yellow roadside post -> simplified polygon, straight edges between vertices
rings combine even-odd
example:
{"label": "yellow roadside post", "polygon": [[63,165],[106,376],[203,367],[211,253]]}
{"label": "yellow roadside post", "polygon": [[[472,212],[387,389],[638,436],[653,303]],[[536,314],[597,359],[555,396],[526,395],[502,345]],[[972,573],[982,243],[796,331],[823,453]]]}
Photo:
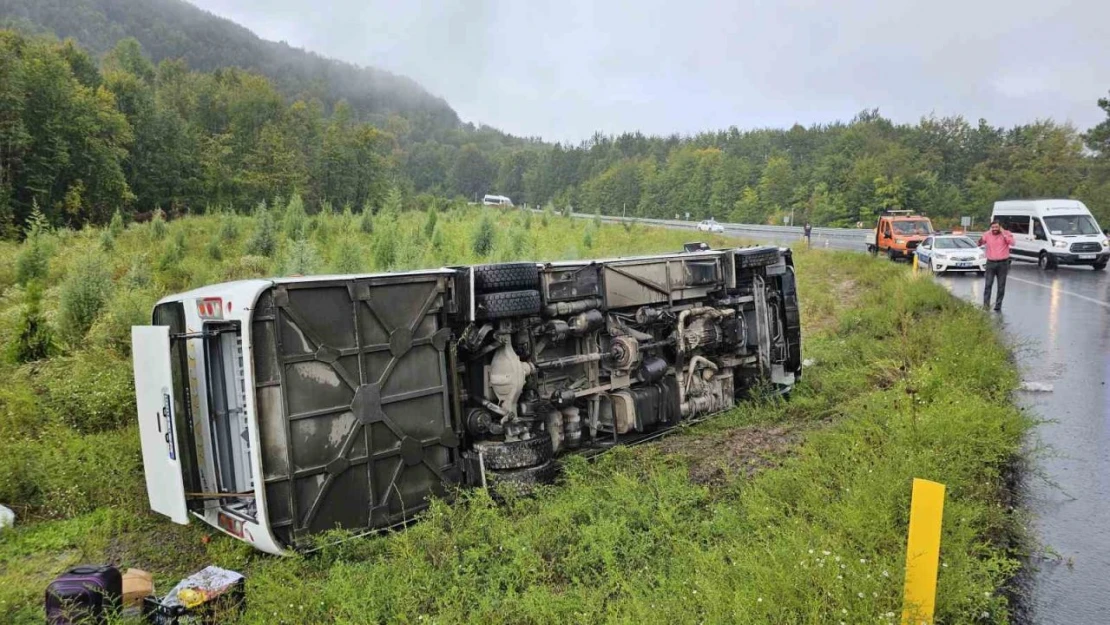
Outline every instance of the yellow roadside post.
{"label": "yellow roadside post", "polygon": [[918,255],[914,252],[912,259],[913,273],[915,276],[918,274],[919,266],[919,260]]}
{"label": "yellow roadside post", "polygon": [[932,624],[934,615],[945,488],[943,484],[915,478],[913,482],[907,548],[902,625]]}

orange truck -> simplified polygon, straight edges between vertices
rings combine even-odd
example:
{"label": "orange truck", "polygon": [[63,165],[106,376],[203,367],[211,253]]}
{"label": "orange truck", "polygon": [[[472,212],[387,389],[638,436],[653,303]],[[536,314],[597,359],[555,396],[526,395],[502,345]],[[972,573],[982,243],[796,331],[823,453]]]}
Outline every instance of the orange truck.
{"label": "orange truck", "polygon": [[892,260],[903,258],[908,259],[912,257],[917,246],[926,238],[934,233],[932,223],[927,217],[916,215],[912,211],[904,210],[886,211],[879,216],[875,229],[871,233],[867,242],[867,249],[872,255],[885,254]]}

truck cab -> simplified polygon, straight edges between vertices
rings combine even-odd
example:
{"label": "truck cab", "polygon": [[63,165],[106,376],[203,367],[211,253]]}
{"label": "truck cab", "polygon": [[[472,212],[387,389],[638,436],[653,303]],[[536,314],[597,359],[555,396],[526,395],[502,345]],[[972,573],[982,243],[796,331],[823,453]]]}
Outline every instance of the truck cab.
{"label": "truck cab", "polygon": [[935,233],[931,221],[926,217],[914,214],[911,210],[891,210],[880,215],[868,241],[867,248],[871,255],[886,254],[890,260],[910,259],[921,242]]}

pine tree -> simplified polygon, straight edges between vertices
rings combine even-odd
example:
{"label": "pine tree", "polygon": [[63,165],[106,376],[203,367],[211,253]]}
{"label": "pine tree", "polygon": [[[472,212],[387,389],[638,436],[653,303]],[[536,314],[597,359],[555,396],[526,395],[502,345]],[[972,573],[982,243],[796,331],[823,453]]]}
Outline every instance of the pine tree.
{"label": "pine tree", "polygon": [[276,227],[272,216],[269,211],[262,211],[256,219],[256,227],[252,236],[247,245],[247,250],[249,255],[266,257],[272,257],[277,247],[276,234]]}

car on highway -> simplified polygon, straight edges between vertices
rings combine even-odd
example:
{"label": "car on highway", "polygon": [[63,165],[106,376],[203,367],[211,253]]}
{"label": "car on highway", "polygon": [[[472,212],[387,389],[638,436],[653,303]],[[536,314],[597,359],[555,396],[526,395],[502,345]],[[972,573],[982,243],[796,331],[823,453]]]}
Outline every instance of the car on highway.
{"label": "car on highway", "polygon": [[697,229],[700,231],[714,233],[724,233],[724,226],[711,218],[703,221],[698,224]]}
{"label": "car on highway", "polygon": [[923,240],[915,251],[920,267],[927,268],[938,275],[949,272],[976,272],[981,275],[985,272],[986,258],[984,250],[978,247],[975,241],[965,235],[932,235]]}
{"label": "car on highway", "polygon": [[732,408],[750,392],[789,393],[802,373],[800,315],[792,251],[774,245],[622,258],[467,266],[395,273],[273,278],[216,284],[164,298],[154,306],[151,324],[131,328],[138,427],[150,508],[182,525],[198,519],[267,553],[280,554],[315,546],[314,536],[339,528],[364,533],[405,524],[438,497],[452,497],[459,486],[488,487],[496,496],[514,495],[557,478],[557,455],[599,453],[617,444],[632,444]]}

